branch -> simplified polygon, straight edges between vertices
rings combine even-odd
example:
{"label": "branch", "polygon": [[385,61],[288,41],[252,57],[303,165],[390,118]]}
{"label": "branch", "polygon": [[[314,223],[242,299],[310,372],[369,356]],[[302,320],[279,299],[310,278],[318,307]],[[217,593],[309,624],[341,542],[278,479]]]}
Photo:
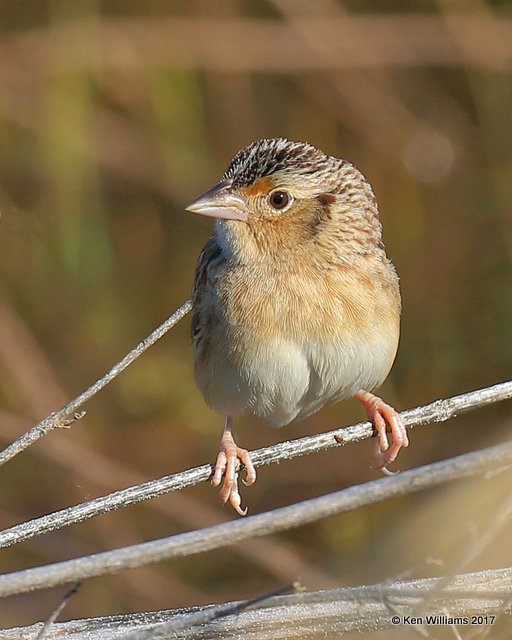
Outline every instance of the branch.
{"label": "branch", "polygon": [[[194,485],[209,479],[212,468],[209,463],[201,466],[136,485],[49,514],[14,526],[0,532],[0,548],[11,546],[37,535],[47,533],[120,508]],[[288,441],[253,451],[251,456],[255,466],[271,464],[359,441],[374,436],[373,428],[369,421],[319,434]],[[408,428],[446,421],[458,414],[512,397],[512,380],[497,385],[445,399],[437,400],[429,404],[405,411],[401,414],[405,424]]]}
{"label": "branch", "polygon": [[153,640],[157,638],[169,638],[171,633],[174,634],[199,625],[203,626],[221,618],[238,615],[243,611],[265,604],[266,605],[278,596],[291,592],[297,593],[302,590],[300,583],[296,581],[271,592],[260,595],[245,601],[226,603],[220,606],[200,608],[196,611],[176,616],[167,622],[154,624],[148,628],[122,635],[120,640]]}
{"label": "branch", "polygon": [[394,497],[436,486],[452,480],[483,474],[489,471],[500,472],[512,464],[512,441],[503,444],[406,471],[394,476],[372,481],[303,502],[245,518],[202,529],[78,558],[0,575],[0,598],[26,592],[151,564],[172,558],[186,556],[228,546],[246,539],[286,530]]}
{"label": "branch", "polygon": [[[237,616],[211,621],[195,628],[180,632],[179,637],[185,640],[201,640],[209,638],[239,639],[249,628],[251,640],[267,640],[279,630],[279,637],[338,637],[347,632],[367,632],[396,628],[391,621],[391,609],[401,616],[413,611],[435,592],[435,596],[428,608],[429,613],[441,615],[449,611],[452,616],[510,613],[510,594],[512,590],[512,568],[501,568],[459,575],[451,578],[450,584],[439,593],[437,585],[446,578],[426,578],[403,581],[388,581],[378,584],[302,593],[272,598],[256,609],[241,612]],[[72,621],[56,624],[49,630],[46,640],[61,640],[72,636],[74,640],[86,640],[93,636],[108,640],[127,640],[122,630],[142,633],[155,630],[155,623],[162,623],[162,627],[169,622],[195,615],[195,611],[187,614],[185,610],[168,610]],[[38,625],[2,631],[2,640],[17,640],[35,635]],[[213,612],[239,603],[225,603],[204,608]]]}
{"label": "branch", "polygon": [[0,466],[19,454],[40,438],[55,429],[68,427],[85,415],[85,411],[78,411],[82,406],[102,389],[159,339],[191,310],[191,301],[187,300],[166,320],[117,363],[112,368],[93,384],[63,407],[49,415],[16,440],[10,445],[0,452]]}
{"label": "branch", "polygon": [[76,583],[71,589],[69,589],[55,608],[51,613],[39,632],[35,640],[43,640],[48,638],[48,632],[54,623],[57,618],[66,606],[71,598],[77,593],[80,587],[80,583]]}

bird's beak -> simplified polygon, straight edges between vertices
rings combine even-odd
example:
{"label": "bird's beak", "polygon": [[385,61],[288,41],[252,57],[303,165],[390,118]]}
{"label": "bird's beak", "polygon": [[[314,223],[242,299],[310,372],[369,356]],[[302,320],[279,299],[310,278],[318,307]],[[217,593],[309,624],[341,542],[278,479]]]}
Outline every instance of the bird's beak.
{"label": "bird's beak", "polygon": [[187,211],[211,217],[232,220],[236,220],[247,221],[248,217],[247,205],[245,199],[232,192],[230,180],[223,180],[216,184],[200,196],[185,208]]}

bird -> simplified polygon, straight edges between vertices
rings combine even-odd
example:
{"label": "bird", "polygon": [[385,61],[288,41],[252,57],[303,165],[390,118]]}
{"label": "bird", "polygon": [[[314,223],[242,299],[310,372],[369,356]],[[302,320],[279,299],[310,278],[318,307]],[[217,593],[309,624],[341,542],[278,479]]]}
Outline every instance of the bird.
{"label": "bird", "polygon": [[251,412],[275,428],[310,416],[326,405],[352,396],[361,402],[377,435],[374,456],[375,466],[384,470],[410,442],[399,412],[371,392],[385,380],[394,362],[399,342],[401,303],[398,275],[385,250],[376,196],[362,173],[349,162],[326,154],[311,144],[279,137],[257,140],[236,153],[220,181],[193,201],[185,210],[215,219],[214,232],[199,255],[192,293],[191,340],[195,351],[194,366],[195,381],[207,404],[225,417],[224,429],[211,478],[212,485],[220,487],[220,498],[242,516],[248,511],[242,508],[238,482],[240,468],[245,468],[244,485],[256,482],[256,472],[248,451],[235,444],[232,419]]}

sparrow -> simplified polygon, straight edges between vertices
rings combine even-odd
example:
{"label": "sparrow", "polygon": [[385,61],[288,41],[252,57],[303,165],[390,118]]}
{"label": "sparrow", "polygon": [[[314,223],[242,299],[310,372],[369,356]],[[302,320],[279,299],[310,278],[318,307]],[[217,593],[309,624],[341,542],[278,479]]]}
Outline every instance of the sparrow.
{"label": "sparrow", "polygon": [[215,218],[215,231],[199,255],[193,288],[191,340],[195,349],[194,370],[196,382],[207,404],[225,416],[224,429],[212,475],[212,485],[221,486],[220,498],[244,516],[238,485],[239,468],[246,467],[246,486],[256,482],[256,472],[248,451],[237,446],[232,433],[233,417],[252,412],[275,428],[309,416],[325,405],[352,396],[361,402],[376,432],[375,466],[385,469],[408,444],[408,435],[398,412],[371,391],[386,379],[395,358],[399,340],[401,303],[398,276],[385,252],[376,198],[367,180],[350,162],[327,155],[310,144],[277,138],[258,140],[235,154],[221,180],[187,207],[190,212]]}

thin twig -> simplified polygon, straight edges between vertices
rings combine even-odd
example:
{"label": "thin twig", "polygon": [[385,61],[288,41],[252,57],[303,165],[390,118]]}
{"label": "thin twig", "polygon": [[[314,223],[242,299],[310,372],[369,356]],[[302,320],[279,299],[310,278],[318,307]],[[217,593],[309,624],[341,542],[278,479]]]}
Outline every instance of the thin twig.
{"label": "thin twig", "polygon": [[72,596],[76,594],[82,583],[76,583],[72,588],[68,590],[59,603],[52,612],[48,618],[39,632],[35,640],[43,640],[47,633],[50,627],[55,621],[65,607],[68,603]]}
{"label": "thin twig", "polygon": [[297,580],[291,583],[272,591],[241,602],[228,603],[218,606],[204,608],[194,612],[178,616],[167,622],[156,624],[146,629],[120,636],[120,640],[149,640],[155,638],[169,637],[169,634],[178,632],[199,625],[206,624],[218,619],[232,615],[235,615],[262,603],[266,603],[270,600],[291,592],[297,592],[301,590],[301,585]]}
{"label": "thin twig", "polygon": [[[212,467],[208,464],[136,485],[94,499],[14,526],[0,532],[0,548],[10,546],[35,536],[50,532],[129,505],[198,484],[209,479]],[[251,456],[255,466],[271,464],[355,442],[371,437],[375,433],[369,421],[343,428],[284,442],[253,451]],[[405,411],[401,414],[405,424],[409,428],[427,424],[446,421],[458,414],[512,397],[512,380],[486,388],[445,399],[435,401],[429,404]]]}
{"label": "thin twig", "polygon": [[187,300],[168,318],[157,328],[144,339],[121,360],[93,384],[63,407],[49,415],[17,439],[10,445],[0,452],[0,466],[19,454],[40,438],[55,429],[67,427],[84,416],[86,411],[79,411],[84,403],[89,400],[115,378],[137,358],[160,338],[191,310],[191,301]]}
{"label": "thin twig", "polygon": [[190,532],[61,562],[0,575],[0,597],[26,592],[142,566],[176,557],[181,557],[227,546],[252,537],[265,535],[294,528],[330,516],[379,502],[389,498],[440,485],[448,481],[486,473],[492,467],[512,464],[512,441],[500,445],[463,455],[369,482],[313,499],[253,516]]}

